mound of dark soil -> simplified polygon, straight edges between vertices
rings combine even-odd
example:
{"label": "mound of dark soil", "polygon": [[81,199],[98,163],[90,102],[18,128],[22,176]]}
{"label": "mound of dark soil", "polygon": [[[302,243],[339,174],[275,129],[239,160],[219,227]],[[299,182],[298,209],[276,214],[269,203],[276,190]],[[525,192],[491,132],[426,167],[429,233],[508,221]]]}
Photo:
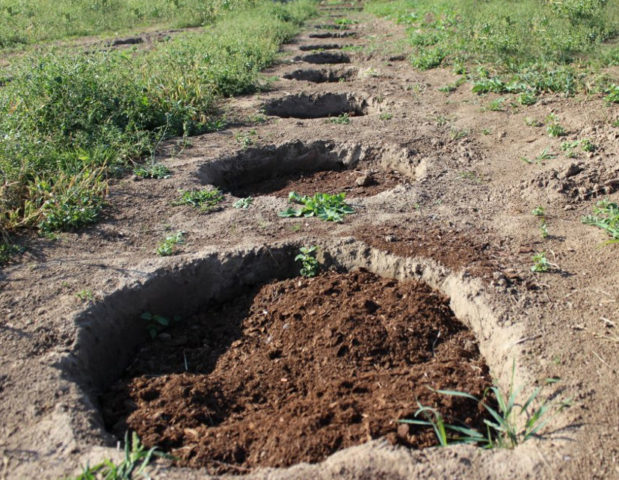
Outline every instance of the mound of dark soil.
{"label": "mound of dark soil", "polygon": [[207,467],[210,473],[243,472],[259,466],[286,466],[301,462],[318,462],[335,451],[385,435],[390,441],[421,448],[436,443],[429,429],[409,428],[396,420],[412,417],[419,403],[437,406],[449,420],[459,419],[474,424],[479,423],[479,407],[472,401],[435,394],[427,387],[456,389],[480,395],[489,384],[488,369],[477,348],[474,336],[455,318],[444,297],[423,284],[381,278],[364,271],[342,274],[329,272],[312,279],[297,278],[273,282],[230,302],[209,308],[153,341],[141,351],[125,376],[102,398],[106,420],[118,435],[128,428],[137,432],[147,446],[158,445],[176,457],[180,466]]}

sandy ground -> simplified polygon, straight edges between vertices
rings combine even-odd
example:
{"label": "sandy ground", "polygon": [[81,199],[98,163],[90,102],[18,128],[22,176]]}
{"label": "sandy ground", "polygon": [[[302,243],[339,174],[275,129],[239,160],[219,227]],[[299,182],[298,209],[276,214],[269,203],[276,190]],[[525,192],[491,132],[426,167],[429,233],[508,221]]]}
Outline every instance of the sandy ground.
{"label": "sandy ground", "polygon": [[[225,130],[166,144],[157,158],[174,172],[168,180],[138,180],[128,177],[112,184],[104,220],[87,230],[59,235],[56,240],[32,239],[22,259],[0,271],[0,478],[57,478],[78,472],[80,465],[116,455],[116,439],[104,430],[97,402],[100,392],[120,375],[144,337],[139,312],[190,313],[206,300],[232,296],[238,287],[289,274],[298,245],[318,244],[324,264],[345,268],[364,267],[384,276],[421,279],[450,297],[453,312],[474,331],[493,376],[504,389],[509,385],[512,365],[516,365],[516,383],[525,385],[523,397],[548,378],[561,379],[542,394],[572,399],[572,407],[553,417],[540,437],[511,450],[482,451],[469,446],[413,451],[379,440],[341,451],[319,464],[251,472],[251,478],[619,478],[619,398],[617,384],[619,325],[619,245],[605,245],[605,233],[580,221],[602,197],[619,202],[619,129],[610,124],[619,116],[619,108],[596,96],[561,97],[547,94],[533,107],[512,106],[508,97],[503,112],[485,109],[494,96],[476,96],[466,84],[448,95],[437,89],[457,79],[449,70],[416,71],[407,63],[402,31],[395,25],[354,13],[346,13],[361,22],[348,29],[356,35],[342,38],[310,38],[311,34],[331,31],[311,27],[333,19],[318,19],[282,51],[281,62],[264,74],[276,78],[268,91],[227,101],[222,105],[232,126]],[[374,195],[348,197],[357,212],[338,225],[314,219],[282,219],[276,214],[289,206],[283,197],[261,192],[247,211],[231,207],[237,198],[228,192],[219,210],[204,214],[188,206],[172,206],[179,191],[214,184],[230,190],[240,177],[245,186],[271,172],[287,175],[336,165],[358,172],[361,185],[373,171],[396,172],[402,183]],[[346,54],[346,64],[313,64],[301,46],[332,43],[349,47],[324,51]],[[173,468],[164,462],[154,466],[154,478],[208,478],[208,471]],[[549,138],[544,127],[526,126],[525,117],[543,120],[553,112],[569,134],[563,138]],[[154,250],[166,235],[183,230],[186,240],[172,257],[158,257]],[[569,159],[560,148],[562,140],[590,139],[598,149]],[[551,273],[531,273],[533,253],[543,251],[553,265]],[[317,83],[284,77],[298,70],[319,70],[305,74],[312,78],[343,77],[343,81]],[[539,219],[530,213],[538,205],[544,206],[549,237],[541,238]],[[349,112],[349,123],[334,123],[322,116]],[[557,156],[529,164],[520,158],[536,158],[546,149]]]}

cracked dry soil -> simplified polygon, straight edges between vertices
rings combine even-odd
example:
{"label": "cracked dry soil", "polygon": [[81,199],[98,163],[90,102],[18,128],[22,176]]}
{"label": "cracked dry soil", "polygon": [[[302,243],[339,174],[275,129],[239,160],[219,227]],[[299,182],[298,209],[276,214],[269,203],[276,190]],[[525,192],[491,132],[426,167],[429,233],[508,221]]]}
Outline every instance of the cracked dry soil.
{"label": "cracked dry soil", "polygon": [[[360,21],[345,31],[309,28],[284,48],[285,59],[264,74],[279,77],[270,91],[226,101],[225,108],[236,127],[192,138],[189,146],[170,140],[157,155],[174,173],[165,180],[118,179],[111,187],[105,219],[89,229],[31,241],[23,257],[0,272],[0,447],[3,459],[0,478],[58,478],[78,471],[81,465],[117,456],[112,424],[122,427],[122,415],[111,421],[99,398],[134,360],[139,367],[154,342],[139,354],[122,350],[124,330],[109,344],[95,327],[133,310],[196,303],[183,292],[198,292],[242,276],[247,286],[264,283],[263,292],[294,287],[284,274],[256,281],[243,268],[243,253],[264,247],[276,257],[277,244],[317,245],[347,267],[380,265],[381,278],[417,278],[450,298],[449,307],[475,336],[493,379],[505,388],[509,383],[512,361],[517,365],[517,382],[528,392],[547,378],[561,378],[555,393],[572,398],[573,406],[552,419],[541,437],[510,451],[480,451],[473,447],[409,450],[414,431],[398,431],[393,415],[366,417],[359,411],[334,408],[331,419],[361,418],[355,437],[320,441],[313,436],[302,444],[316,454],[298,453],[260,464],[249,450],[239,468],[211,464],[210,473],[231,472],[254,478],[543,478],[603,479],[619,477],[619,397],[617,390],[619,302],[619,257],[616,245],[603,246],[604,233],[580,222],[599,198],[619,199],[619,133],[611,124],[619,112],[596,97],[564,98],[548,94],[535,106],[498,112],[481,111],[490,98],[474,95],[466,85],[447,95],[437,89],[456,79],[449,70],[416,71],[407,63],[401,40],[406,34],[397,26],[356,11],[324,7],[324,15],[342,14]],[[262,392],[264,399],[286,396],[282,359],[256,391],[253,381],[272,350],[256,348],[251,335],[217,357],[222,361],[198,374],[232,382],[220,391]],[[328,188],[347,190],[356,212],[340,224],[324,224],[315,219],[282,219],[276,214],[288,206],[281,195],[288,188]],[[220,165],[244,166],[246,162],[260,162],[238,190],[228,189],[221,210],[206,214],[172,204],[181,189],[201,188],[227,172]],[[587,137],[599,148],[577,160],[560,156],[537,166],[521,162],[548,148],[560,152],[560,140],[549,138],[543,129],[525,126],[524,117],[544,118],[551,112],[561,119],[571,139]],[[123,403],[121,409],[156,402],[137,387],[154,390],[173,372],[180,389],[195,373],[182,373],[184,362],[152,378],[127,382],[136,398]],[[184,468],[200,455],[186,454],[178,466],[162,462],[152,465],[153,478],[209,478],[209,470]],[[301,115],[268,116],[258,122],[265,105],[280,105],[285,98],[302,99],[301,109],[312,109],[312,98],[337,99],[332,111],[328,101]],[[275,176],[257,176],[280,162],[278,147],[295,142],[306,156]],[[482,388],[459,373],[467,365],[458,361],[449,376],[427,381],[427,386],[472,390]],[[346,65],[305,63],[310,51],[300,47],[321,44],[348,57]],[[153,253],[162,237],[176,230],[186,231],[186,240],[175,257],[159,258]],[[227,276],[223,266],[199,286],[183,278],[212,256],[236,272]],[[386,398],[397,403],[396,414],[411,414],[416,393],[395,382]],[[146,414],[137,426],[146,441],[176,447],[174,435],[149,437],[161,416]],[[547,275],[535,275],[530,270],[532,254],[544,250],[558,267]],[[106,362],[87,364],[83,346],[86,337],[98,340],[108,355]],[[312,381],[332,374],[336,385],[355,361],[338,361],[336,349],[332,371],[298,377]],[[320,338],[309,321],[288,346],[291,356],[302,355],[303,338]],[[379,305],[388,296],[393,280],[375,278],[368,300]],[[122,296],[160,282],[164,285],[146,303],[122,301]],[[309,433],[312,419],[291,409],[284,418],[294,430]],[[545,205],[550,237],[540,238],[538,220],[529,213],[538,205]],[[323,394],[328,407],[350,393],[342,382],[344,391],[328,387]],[[405,377],[415,373],[397,348],[391,367],[404,369]],[[248,210],[233,209],[231,204],[249,192],[257,198]],[[209,438],[193,418],[181,435]],[[248,423],[241,434],[255,442],[278,438],[274,433],[253,437]],[[225,367],[231,357],[246,366],[233,377]],[[349,123],[333,123],[327,116],[350,112]],[[360,177],[373,176],[380,187],[384,173],[388,182],[376,190]],[[255,311],[243,320],[251,331],[260,318]],[[87,304],[75,295],[82,290],[92,292],[93,304]],[[213,384],[200,380],[188,391],[202,395],[195,386],[208,390]],[[333,282],[334,272],[303,284]],[[244,470],[258,465],[291,466],[287,468]],[[324,168],[307,169],[304,162],[324,162]],[[173,343],[183,336],[171,329],[168,340]],[[362,387],[372,393],[377,385],[369,380]],[[311,150],[320,141],[334,147]],[[385,372],[372,368],[366,373],[380,377]],[[280,444],[289,447],[292,437],[281,437]],[[381,418],[374,432],[370,418]],[[405,445],[392,445],[399,434]],[[168,274],[182,279],[162,281]],[[314,397],[298,397],[300,405]]]}

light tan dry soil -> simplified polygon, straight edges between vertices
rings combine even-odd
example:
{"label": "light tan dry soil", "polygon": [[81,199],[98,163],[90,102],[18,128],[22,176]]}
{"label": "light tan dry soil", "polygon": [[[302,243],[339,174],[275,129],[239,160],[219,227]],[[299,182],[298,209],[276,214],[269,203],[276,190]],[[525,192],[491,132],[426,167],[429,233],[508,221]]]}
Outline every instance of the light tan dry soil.
{"label": "light tan dry soil", "polygon": [[[232,125],[225,130],[166,144],[157,158],[174,172],[167,180],[120,179],[111,186],[105,217],[99,224],[77,233],[61,234],[56,240],[34,239],[20,260],[0,272],[0,479],[57,478],[78,472],[81,464],[117,456],[116,439],[104,430],[97,403],[98,394],[119,375],[144,337],[139,313],[188,314],[206,300],[233,296],[238,287],[289,275],[296,267],[291,259],[300,245],[319,244],[321,262],[346,269],[362,267],[384,276],[421,279],[450,297],[452,311],[475,332],[494,378],[505,389],[509,384],[513,361],[517,367],[515,381],[527,394],[549,377],[562,379],[543,392],[571,399],[573,406],[551,419],[540,437],[511,450],[486,451],[467,446],[411,451],[379,439],[339,452],[320,464],[254,471],[245,478],[375,478],[602,479],[619,478],[619,391],[617,385],[619,323],[619,245],[604,245],[605,233],[580,221],[601,197],[619,201],[619,129],[610,124],[619,114],[617,105],[606,105],[600,96],[565,98],[548,94],[532,107],[507,106],[501,113],[483,109],[496,96],[476,96],[467,84],[448,95],[437,89],[457,79],[449,70],[415,71],[407,61],[401,28],[357,13],[344,12],[361,21],[350,29],[356,37],[311,39],[312,25],[328,22],[339,11],[331,9],[282,50],[281,61],[265,74],[278,77],[269,91],[227,101],[223,106]],[[272,171],[305,172],[322,163],[355,169],[361,177],[372,171],[397,171],[403,183],[375,195],[348,197],[357,212],[338,225],[314,219],[282,219],[276,214],[288,206],[285,198],[262,193],[246,211],[231,207],[237,198],[228,193],[220,210],[205,215],[190,207],[172,205],[180,189],[200,188],[212,181],[229,189],[240,177],[246,183]],[[559,150],[562,139],[550,138],[543,127],[527,127],[525,117],[542,119],[553,112],[568,131],[568,139],[589,138],[599,149],[570,160]],[[362,48],[338,50],[350,57],[349,64],[307,64],[303,45],[334,43]],[[351,110],[350,124],[335,124],[324,118],[285,118],[267,114],[263,123],[254,121],[261,111],[275,112],[274,105],[304,117],[338,107]],[[349,72],[345,81],[318,83],[283,78],[298,69]],[[163,462],[153,465],[153,478],[188,479],[208,478],[208,471],[175,468]],[[158,257],[153,251],[166,234],[184,230],[187,240],[173,257]],[[532,274],[532,254],[544,250],[555,267],[551,273]],[[546,207],[549,238],[541,239],[538,219],[529,212],[538,205]],[[521,157],[534,158],[546,148],[558,155],[540,164],[522,162]],[[93,301],[79,299],[77,292],[92,292]],[[305,92],[292,101],[268,103]]]}

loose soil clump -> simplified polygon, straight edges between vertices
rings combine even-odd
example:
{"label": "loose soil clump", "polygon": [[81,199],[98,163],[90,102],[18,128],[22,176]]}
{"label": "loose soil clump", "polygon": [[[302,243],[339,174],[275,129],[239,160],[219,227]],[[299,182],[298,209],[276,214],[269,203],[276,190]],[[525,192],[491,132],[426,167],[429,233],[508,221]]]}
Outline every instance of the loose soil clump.
{"label": "loose soil clump", "polygon": [[283,97],[269,101],[264,106],[264,110],[267,115],[273,115],[285,118],[291,117],[304,119],[337,116],[344,114],[348,114],[354,116],[359,116],[366,115],[368,108],[366,100],[353,94],[328,93],[312,94],[301,93]]}
{"label": "loose soil clump", "polygon": [[472,400],[438,395],[428,388],[450,388],[480,396],[490,383],[488,369],[471,332],[455,318],[445,297],[420,282],[385,279],[363,270],[342,274],[329,271],[313,279],[297,278],[269,283],[224,304],[211,306],[168,332],[163,333],[141,350],[124,376],[102,397],[103,411],[107,424],[119,436],[127,429],[136,431],[146,446],[158,445],[171,453],[181,466],[206,467],[210,473],[244,472],[257,467],[282,467],[301,462],[318,462],[338,450],[380,437],[412,447],[424,447],[436,443],[430,430],[397,423],[397,419],[412,418],[418,402],[437,406],[450,422],[456,419],[478,426],[481,412]]}

